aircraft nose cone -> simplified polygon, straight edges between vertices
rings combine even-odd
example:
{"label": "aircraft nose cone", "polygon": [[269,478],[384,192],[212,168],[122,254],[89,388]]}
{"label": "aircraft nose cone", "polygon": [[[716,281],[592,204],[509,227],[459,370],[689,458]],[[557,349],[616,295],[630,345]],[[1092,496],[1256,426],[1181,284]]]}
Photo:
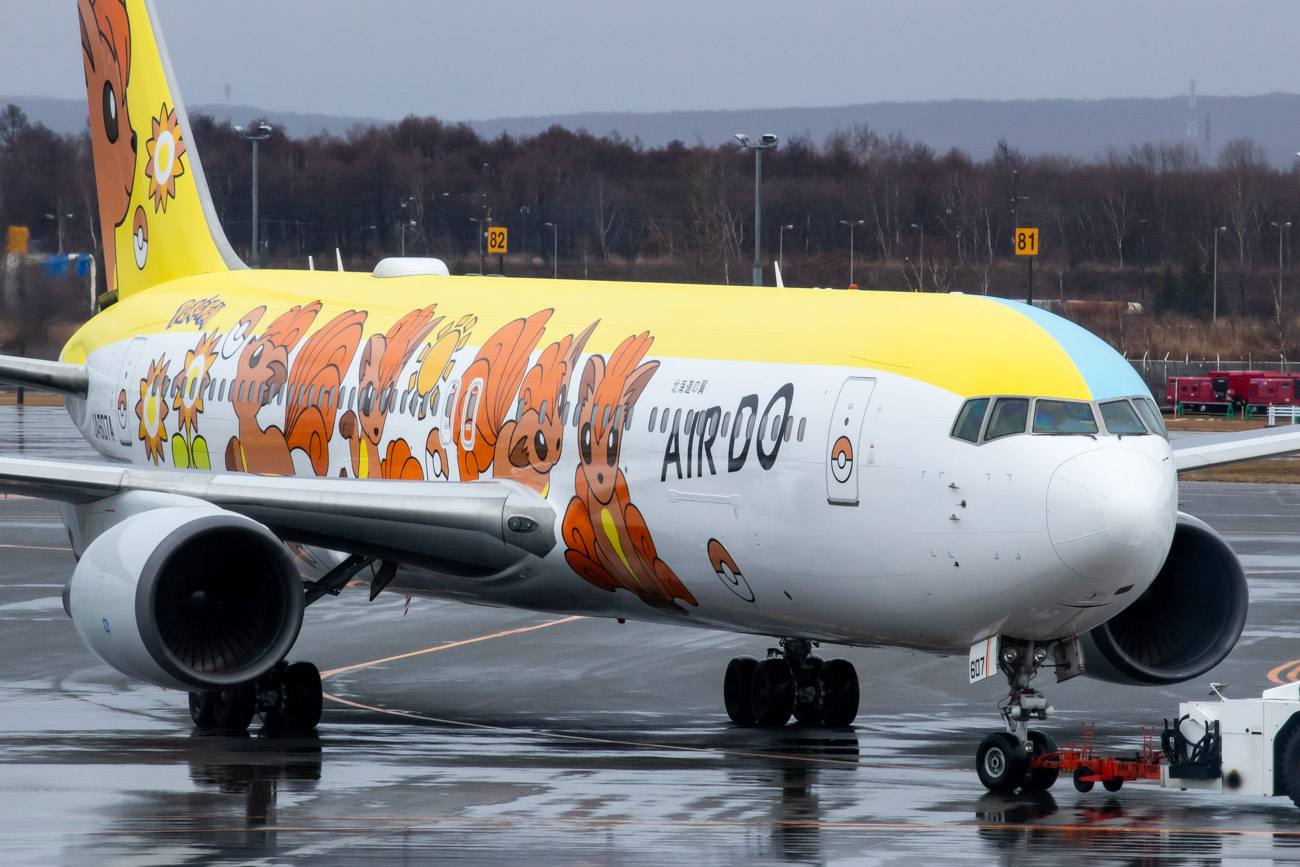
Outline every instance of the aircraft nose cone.
{"label": "aircraft nose cone", "polygon": [[1065,565],[1081,575],[1121,586],[1154,577],[1169,549],[1177,519],[1177,493],[1174,475],[1143,454],[1120,447],[1091,451],[1068,460],[1057,469],[1048,487],[1047,512],[1049,534],[1057,554]]}

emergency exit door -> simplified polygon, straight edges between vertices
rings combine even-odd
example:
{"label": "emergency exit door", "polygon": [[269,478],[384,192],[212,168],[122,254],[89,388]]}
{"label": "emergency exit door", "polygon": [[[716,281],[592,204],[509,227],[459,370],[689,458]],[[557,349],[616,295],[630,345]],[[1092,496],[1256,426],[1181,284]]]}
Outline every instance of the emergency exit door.
{"label": "emergency exit door", "polygon": [[835,404],[830,426],[827,445],[826,481],[828,502],[835,505],[857,506],[859,502],[859,480],[860,472],[857,468],[860,451],[860,441],[867,409],[876,383],[874,378],[853,377],[846,380],[842,386]]}
{"label": "emergency exit door", "polygon": [[112,416],[116,419],[116,423],[119,443],[124,446],[130,446],[134,440],[135,426],[130,423],[136,418],[131,410],[134,405],[133,398],[140,398],[140,387],[139,380],[144,378],[136,369],[148,338],[136,337],[129,344],[119,371],[119,389],[110,397],[113,403]]}

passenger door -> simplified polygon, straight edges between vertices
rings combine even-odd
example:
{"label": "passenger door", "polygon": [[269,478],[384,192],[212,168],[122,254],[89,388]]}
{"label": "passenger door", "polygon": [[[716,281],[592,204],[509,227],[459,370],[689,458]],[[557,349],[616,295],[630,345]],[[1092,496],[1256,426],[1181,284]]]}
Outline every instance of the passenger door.
{"label": "passenger door", "polygon": [[120,388],[110,396],[114,409],[109,413],[116,421],[119,443],[124,446],[130,446],[134,439],[134,427],[130,422],[135,417],[132,411],[133,399],[139,399],[139,375],[136,369],[147,340],[145,337],[135,337],[128,346],[119,373],[118,383]]}
{"label": "passenger door", "polygon": [[835,404],[827,440],[826,481],[828,502],[834,505],[856,506],[859,502],[859,473],[856,469],[861,433],[865,416],[876,382],[874,378],[854,377],[846,380],[842,386]]}

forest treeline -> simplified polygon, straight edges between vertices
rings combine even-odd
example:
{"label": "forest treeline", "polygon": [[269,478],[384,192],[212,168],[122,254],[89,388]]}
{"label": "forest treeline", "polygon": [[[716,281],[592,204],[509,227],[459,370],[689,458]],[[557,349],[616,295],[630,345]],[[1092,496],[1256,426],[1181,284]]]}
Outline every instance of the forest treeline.
{"label": "forest treeline", "polygon": [[[852,232],[854,281],[861,287],[1024,295],[1028,266],[1011,251],[1012,228],[1033,225],[1040,233],[1033,292],[1039,298],[1128,300],[1197,317],[1210,317],[1216,291],[1219,315],[1280,318],[1296,235],[1285,224],[1300,213],[1300,172],[1275,170],[1252,139],[1230,140],[1211,164],[1184,143],[1147,143],[1085,161],[1053,155],[1027,156],[1002,140],[980,158],[958,151],[939,154],[924,144],[859,126],[816,142],[797,136],[764,153],[762,197],[764,280],[772,284],[771,262],[781,256],[788,285],[845,287],[849,282]],[[752,271],[754,158],[734,142],[644,148],[634,141],[554,127],[534,137],[482,139],[467,125],[413,117],[391,125],[356,129],[346,136],[273,137],[260,146],[260,205],[263,266],[305,268],[308,256],[328,267],[338,247],[349,267],[368,268],[384,255],[429,255],[446,259],[455,273],[484,271],[563,277],[749,283]],[[0,113],[0,225],[26,224],[40,250],[99,250],[92,162],[86,137],[56,135],[12,106]],[[197,115],[192,131],[219,217],[237,252],[249,258],[252,148],[235,128]],[[510,252],[502,262],[479,252],[487,224],[508,228]]]}

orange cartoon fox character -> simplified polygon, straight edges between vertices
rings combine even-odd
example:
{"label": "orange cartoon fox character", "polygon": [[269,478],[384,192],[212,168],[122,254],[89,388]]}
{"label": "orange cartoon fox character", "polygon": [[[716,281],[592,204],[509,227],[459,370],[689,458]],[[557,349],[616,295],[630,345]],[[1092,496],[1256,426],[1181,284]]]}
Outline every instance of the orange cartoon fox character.
{"label": "orange cartoon fox character", "polygon": [[696,606],[698,602],[658,555],[648,527],[638,508],[631,503],[626,479],[618,465],[620,446],[626,418],[659,366],[657,360],[640,364],[654,339],[647,332],[625,339],[610,357],[608,365],[602,356],[589,357],[580,380],[579,463],[576,473],[575,493],[566,510],[562,530],[567,546],[565,557],[571,568],[585,580],[605,590],[628,589],[650,606],[675,613],[685,613],[674,601],[679,599]]}
{"label": "orange cartoon fox character", "polygon": [[421,463],[412,456],[409,445],[400,439],[390,443],[386,454],[381,456],[379,448],[389,410],[398,410],[399,392],[397,386],[399,376],[430,332],[442,321],[442,317],[434,318],[435,304],[406,314],[383,335],[374,335],[367,341],[360,360],[358,373],[357,412],[350,410],[339,421],[339,430],[350,443],[353,474],[358,478],[423,479]]}
{"label": "orange cartoon fox character", "polygon": [[553,311],[548,309],[508,323],[486,340],[460,380],[463,385],[453,417],[459,423],[456,433],[458,461],[461,481],[474,480],[487,473],[496,455],[499,437],[510,416],[515,399],[528,368],[528,359],[542,336],[545,325]]}
{"label": "orange cartoon fox character", "polygon": [[545,496],[549,487],[549,474],[560,458],[563,444],[564,422],[561,412],[567,396],[571,379],[583,350],[598,323],[593,323],[576,338],[570,335],[544,349],[537,362],[528,372],[519,391],[521,411],[517,420],[505,421],[496,442],[493,473],[497,477],[513,478]]}
{"label": "orange cartoon fox character", "polygon": [[[131,123],[127,95],[131,66],[131,39],[128,15],[124,0],[77,0],[86,84],[92,109],[89,120],[98,190],[100,226],[119,228],[126,219],[134,186],[138,141]],[[105,237],[103,247],[109,291],[116,289],[116,245],[113,237]]]}
{"label": "orange cartoon fox character", "polygon": [[[229,441],[226,450],[226,467],[230,470],[275,475],[291,475],[294,471],[287,440],[283,431],[274,425],[263,430],[257,418],[259,410],[271,401],[288,380],[289,355],[301,340],[321,309],[321,302],[314,302],[306,307],[295,306],[277,318],[261,336],[249,340],[241,353],[234,384],[233,404],[238,421],[238,434]],[[265,307],[259,307],[243,318],[240,324],[255,327],[265,313]]]}
{"label": "orange cartoon fox character", "polygon": [[332,436],[341,396],[342,382],[359,346],[367,316],[366,312],[348,311],[337,316],[310,337],[296,357],[290,372],[286,416],[286,439],[289,450],[300,449],[309,457],[314,474],[321,476],[328,472],[329,456],[328,443]]}

